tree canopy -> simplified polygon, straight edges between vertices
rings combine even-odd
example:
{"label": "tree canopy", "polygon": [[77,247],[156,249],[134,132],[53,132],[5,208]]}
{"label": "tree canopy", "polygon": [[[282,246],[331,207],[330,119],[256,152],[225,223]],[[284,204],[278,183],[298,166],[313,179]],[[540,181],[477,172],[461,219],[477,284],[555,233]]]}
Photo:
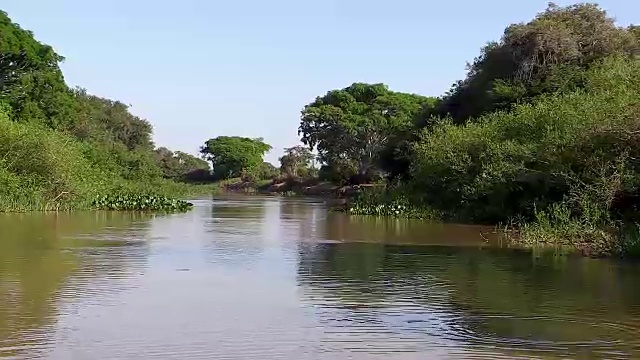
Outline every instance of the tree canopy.
{"label": "tree canopy", "polygon": [[211,162],[215,178],[224,178],[239,177],[245,172],[257,171],[263,163],[263,158],[266,152],[270,151],[273,147],[263,142],[263,138],[251,138],[236,136],[220,136],[206,141],[200,152],[205,159]]}
{"label": "tree canopy", "polygon": [[507,27],[500,41],[488,43],[477,58],[469,65],[466,79],[457,82],[444,97],[435,114],[441,117],[449,115],[458,123],[494,110],[509,109],[514,103],[529,102],[539,94],[561,91],[571,91],[582,86],[584,71],[607,56],[618,55],[630,55],[638,53],[638,44],[637,28],[631,27],[627,29],[615,25],[614,20],[595,4],[578,4],[565,7],[560,7],[552,3],[548,8],[526,24],[514,24]]}
{"label": "tree canopy", "polygon": [[54,51],[52,47],[41,43],[36,40],[31,32],[23,29],[12,21],[5,12],[0,11],[0,70],[3,74],[0,78],[2,82],[1,86],[2,100],[6,102],[11,106],[14,119],[22,121],[36,121],[47,125],[52,128],[56,128],[73,120],[73,100],[58,64],[64,59]]}
{"label": "tree canopy", "polygon": [[299,130],[303,143],[311,148],[317,148],[320,162],[331,167],[343,177],[356,177],[363,181],[370,179],[382,170],[379,160],[383,150],[394,143],[402,134],[413,129],[416,116],[433,103],[434,99],[418,95],[390,91],[385,84],[373,84],[355,83],[346,88],[331,91],[306,106],[302,112]]}
{"label": "tree canopy", "polygon": [[183,152],[179,151],[174,152],[165,147],[161,147],[154,150],[156,159],[162,171],[163,177],[170,179],[179,180],[185,179],[190,180],[194,177],[201,177],[203,172],[207,172],[210,168],[209,164],[204,160]]}
{"label": "tree canopy", "polygon": [[306,147],[299,145],[285,149],[285,154],[279,158],[281,165],[280,169],[282,173],[290,177],[308,176],[310,170],[311,164],[314,159],[313,153]]}

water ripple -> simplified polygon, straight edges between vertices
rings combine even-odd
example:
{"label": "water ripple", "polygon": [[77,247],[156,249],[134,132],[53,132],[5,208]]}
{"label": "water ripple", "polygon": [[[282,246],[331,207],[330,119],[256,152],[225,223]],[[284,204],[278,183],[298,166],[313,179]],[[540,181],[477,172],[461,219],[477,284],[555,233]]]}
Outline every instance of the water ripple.
{"label": "water ripple", "polygon": [[0,244],[0,358],[107,359],[464,359],[640,358],[640,311],[639,266],[602,260],[538,258],[529,253],[486,246],[475,227],[347,217],[327,212],[322,202],[278,197],[229,197],[196,200],[194,210],[184,214],[160,215],[93,213],[77,215],[0,217],[0,227],[12,234]]}

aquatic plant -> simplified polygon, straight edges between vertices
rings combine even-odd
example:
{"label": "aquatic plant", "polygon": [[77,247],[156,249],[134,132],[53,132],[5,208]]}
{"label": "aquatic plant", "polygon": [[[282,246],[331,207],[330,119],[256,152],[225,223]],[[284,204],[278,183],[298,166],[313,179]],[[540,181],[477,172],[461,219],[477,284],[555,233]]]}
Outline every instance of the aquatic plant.
{"label": "aquatic plant", "polygon": [[582,197],[579,211],[575,211],[576,205],[572,205],[569,200],[553,204],[545,209],[536,209],[535,214],[535,219],[531,221],[516,221],[510,226],[506,227],[506,232],[512,242],[528,247],[539,248],[546,248],[550,247],[568,252],[578,252],[589,257],[606,257],[610,256],[627,257],[640,257],[640,224],[632,218],[613,218],[608,209],[604,208],[599,202]]}
{"label": "aquatic plant", "polygon": [[364,215],[383,216],[405,218],[428,219],[439,219],[442,217],[435,210],[424,207],[418,206],[410,202],[406,196],[393,191],[370,190],[361,191],[340,210],[353,215]]}
{"label": "aquatic plant", "polygon": [[106,196],[97,196],[92,203],[92,208],[100,210],[124,210],[147,211],[167,211],[171,212],[176,211],[187,211],[192,208],[193,204],[182,200],[174,199],[163,196],[151,195],[124,195]]}

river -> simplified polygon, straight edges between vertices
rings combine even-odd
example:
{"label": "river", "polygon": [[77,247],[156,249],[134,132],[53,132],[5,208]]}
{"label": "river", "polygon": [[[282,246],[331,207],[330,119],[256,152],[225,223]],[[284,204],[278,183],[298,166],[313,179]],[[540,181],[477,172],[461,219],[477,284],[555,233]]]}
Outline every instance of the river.
{"label": "river", "polygon": [[17,359],[393,359],[640,358],[640,266],[629,263],[557,256],[499,247],[490,229],[470,226],[433,224],[417,221],[354,217],[328,211],[319,200],[238,195],[196,200],[193,211],[172,215],[100,212],[16,214],[0,214],[0,358]]}

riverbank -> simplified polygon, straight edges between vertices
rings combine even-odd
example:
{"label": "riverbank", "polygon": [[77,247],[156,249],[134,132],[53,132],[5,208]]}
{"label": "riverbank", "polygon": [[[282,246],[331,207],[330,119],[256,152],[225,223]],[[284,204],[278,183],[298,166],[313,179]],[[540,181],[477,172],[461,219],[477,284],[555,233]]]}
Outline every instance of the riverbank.
{"label": "riverbank", "polygon": [[89,193],[76,193],[63,191],[59,195],[49,199],[36,191],[25,191],[21,193],[14,193],[12,197],[0,196],[0,213],[33,212],[101,210],[179,211],[185,211],[191,209],[191,204],[184,200],[197,196],[214,194],[222,191],[220,184],[188,184],[159,179],[145,184],[136,182],[119,181],[111,186],[96,189]]}
{"label": "riverbank", "polygon": [[475,222],[468,218],[460,217],[459,213],[448,212],[416,201],[417,196],[404,188],[388,188],[383,184],[372,184],[343,186],[311,179],[304,181],[272,181],[252,182],[232,179],[217,184],[221,192],[258,194],[316,196],[334,199],[331,204],[333,210],[344,212],[350,215],[357,215],[426,220],[440,222],[450,222],[493,226],[504,235],[507,240],[517,246],[566,253],[576,253],[590,257],[617,257],[636,258],[640,257],[640,226],[634,221],[615,220],[603,213],[593,213],[576,216],[563,204],[554,205],[547,211],[535,211],[534,218],[528,219],[514,217],[505,223]]}
{"label": "riverbank", "polygon": [[454,217],[459,214],[452,214],[424,204],[419,204],[412,197],[397,189],[378,191],[368,191],[360,192],[338,209],[352,215],[367,215],[371,216],[416,219],[445,222],[488,225],[493,226],[511,243],[521,247],[542,250],[552,250],[558,253],[574,253],[593,258],[611,257],[626,258],[640,258],[640,224],[632,219],[614,218],[609,214],[596,212],[577,215],[571,212],[567,205],[561,203],[553,205],[546,211],[538,210],[532,219],[514,218],[508,222],[495,224],[474,222]]}
{"label": "riverbank", "polygon": [[283,179],[279,179],[256,181],[244,181],[238,178],[218,182],[216,186],[223,192],[238,192],[260,194],[285,195],[310,196],[337,198],[351,198],[360,192],[378,188],[384,188],[386,184],[370,184],[348,185],[341,185],[326,181],[322,181],[314,178],[301,180]]}

